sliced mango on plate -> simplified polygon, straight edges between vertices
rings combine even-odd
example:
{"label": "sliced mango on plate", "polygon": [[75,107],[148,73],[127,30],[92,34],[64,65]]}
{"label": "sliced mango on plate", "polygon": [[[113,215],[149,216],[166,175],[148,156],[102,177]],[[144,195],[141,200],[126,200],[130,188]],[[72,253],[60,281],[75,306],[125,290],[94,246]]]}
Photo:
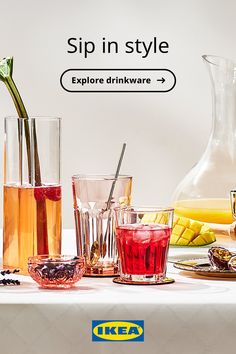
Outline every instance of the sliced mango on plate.
{"label": "sliced mango on plate", "polygon": [[[179,246],[202,246],[210,244],[216,241],[215,234],[211,228],[206,224],[187,218],[183,217],[179,217],[175,216],[173,222],[172,232],[170,240],[170,245]],[[155,212],[151,214],[144,214],[142,221],[144,223],[154,223],[167,224],[167,215],[163,213],[156,214]]]}
{"label": "sliced mango on plate", "polygon": [[171,245],[180,246],[201,246],[205,245],[210,244],[216,241],[215,235],[208,225],[186,218],[180,217],[182,218],[175,217],[174,220],[171,238],[170,243]]}

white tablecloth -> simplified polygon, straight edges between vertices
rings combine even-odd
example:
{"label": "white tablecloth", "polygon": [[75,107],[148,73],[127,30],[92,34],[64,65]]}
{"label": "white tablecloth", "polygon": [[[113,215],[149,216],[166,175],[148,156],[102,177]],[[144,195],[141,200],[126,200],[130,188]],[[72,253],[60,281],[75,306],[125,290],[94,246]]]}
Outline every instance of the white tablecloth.
{"label": "white tablecloth", "polygon": [[[80,353],[87,354],[120,354],[139,353],[154,354],[158,353],[165,354],[209,354],[226,353],[226,350],[235,350],[236,344],[235,326],[236,320],[236,282],[232,280],[220,280],[186,276],[177,271],[169,264],[168,269],[168,275],[176,279],[176,283],[163,286],[129,286],[114,284],[110,278],[97,279],[83,278],[74,290],[42,290],[28,277],[21,276],[22,285],[17,287],[0,287],[0,354],[75,354]],[[91,324],[92,320],[144,320],[144,342],[92,342],[92,335]],[[65,231],[63,237],[63,253],[75,253],[74,231]],[[193,254],[206,253],[206,249],[192,249],[174,248],[169,251],[172,256],[185,257],[187,252]]]}

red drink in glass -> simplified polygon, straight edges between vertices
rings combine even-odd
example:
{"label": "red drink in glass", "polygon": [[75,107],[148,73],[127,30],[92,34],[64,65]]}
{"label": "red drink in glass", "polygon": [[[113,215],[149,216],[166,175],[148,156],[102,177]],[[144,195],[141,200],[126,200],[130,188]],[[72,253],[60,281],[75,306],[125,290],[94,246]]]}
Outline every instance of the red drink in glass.
{"label": "red drink in glass", "polygon": [[166,277],[166,266],[169,246],[169,242],[172,229],[173,213],[173,208],[163,208],[137,207],[132,206],[124,208],[115,208],[116,224],[116,239],[120,265],[120,277],[114,280],[114,282],[125,284],[165,284],[173,282],[174,280]]}
{"label": "red drink in glass", "polygon": [[151,224],[146,225],[144,224],[128,224],[117,227],[117,245],[121,261],[121,270],[123,274],[138,275],[151,275],[158,274],[161,276],[165,275],[166,261],[168,250],[171,228],[165,225]]}

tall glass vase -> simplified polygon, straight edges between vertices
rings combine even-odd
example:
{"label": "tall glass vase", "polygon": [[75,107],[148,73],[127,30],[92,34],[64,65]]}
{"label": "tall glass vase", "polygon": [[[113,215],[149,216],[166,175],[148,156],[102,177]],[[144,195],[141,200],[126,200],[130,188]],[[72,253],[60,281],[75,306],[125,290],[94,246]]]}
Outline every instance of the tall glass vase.
{"label": "tall glass vase", "polygon": [[220,57],[204,55],[203,60],[208,70],[210,77],[212,88],[212,102],[213,106],[212,113],[213,120],[212,125],[212,130],[206,150],[200,160],[185,177],[176,190],[174,196],[174,200],[175,214],[188,217],[203,222],[210,223],[218,236],[225,235],[229,240],[229,235],[235,238],[230,200],[230,191],[236,188],[236,64],[230,60]]}
{"label": "tall glass vase", "polygon": [[29,256],[40,254],[58,254],[61,250],[61,196],[60,173],[60,138],[61,122],[60,118],[33,118],[25,119],[9,117],[5,119],[4,176],[4,205],[3,228],[3,266],[6,268],[19,268],[23,273],[27,273],[27,261]]}

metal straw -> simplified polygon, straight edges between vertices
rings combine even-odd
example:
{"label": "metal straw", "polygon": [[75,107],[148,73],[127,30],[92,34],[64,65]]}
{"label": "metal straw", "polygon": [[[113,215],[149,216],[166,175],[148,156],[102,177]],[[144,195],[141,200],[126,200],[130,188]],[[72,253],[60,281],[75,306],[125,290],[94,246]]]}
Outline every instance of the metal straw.
{"label": "metal straw", "polygon": [[126,143],[124,143],[122,149],[121,153],[117,167],[115,175],[114,180],[111,187],[110,193],[108,198],[106,210],[110,209],[112,199],[115,186],[116,182],[118,178],[121,166],[125,151],[126,147]]}
{"label": "metal straw", "polygon": [[121,153],[117,167],[113,183],[112,184],[107,202],[107,205],[105,211],[109,210],[109,212],[107,220],[107,226],[106,231],[104,237],[102,248],[102,256],[105,257],[106,253],[106,241],[108,233],[108,231],[110,228],[111,212],[112,212],[111,208],[112,200],[113,195],[117,179],[118,179],[122,162],[124,155],[126,147],[126,143],[124,143],[122,149]]}

